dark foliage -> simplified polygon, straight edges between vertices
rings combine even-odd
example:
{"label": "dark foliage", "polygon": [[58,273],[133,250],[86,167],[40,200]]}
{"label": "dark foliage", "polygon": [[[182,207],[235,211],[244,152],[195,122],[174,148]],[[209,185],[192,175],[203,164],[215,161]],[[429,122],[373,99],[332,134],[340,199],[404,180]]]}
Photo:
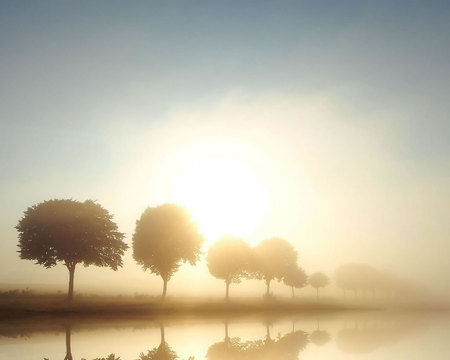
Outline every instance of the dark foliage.
{"label": "dark foliage", "polygon": [[110,268],[116,271],[122,264],[122,256],[128,247],[123,241],[124,235],[118,231],[117,225],[112,221],[112,215],[105,209],[93,201],[89,200],[82,202],[71,200],[49,200],[31,207],[26,210],[23,217],[19,222],[16,228],[19,233],[19,253],[21,259],[33,260],[37,263],[48,268],[55,266],[58,262],[62,262],[68,269],[71,275],[72,286],[69,286],[69,299],[73,290],[73,273],[77,264],[81,263],[85,266],[93,265]]}

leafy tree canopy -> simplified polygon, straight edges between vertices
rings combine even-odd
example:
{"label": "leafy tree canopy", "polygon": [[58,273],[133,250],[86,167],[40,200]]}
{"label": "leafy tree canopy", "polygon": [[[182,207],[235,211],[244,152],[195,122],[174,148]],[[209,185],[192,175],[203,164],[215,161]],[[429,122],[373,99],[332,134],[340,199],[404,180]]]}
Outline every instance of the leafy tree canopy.
{"label": "leafy tree canopy", "polygon": [[308,277],[305,271],[301,268],[297,266],[295,266],[288,270],[283,279],[284,284],[295,288],[300,288],[305,287],[308,283]]}
{"label": "leafy tree canopy", "polygon": [[276,279],[281,281],[285,275],[289,272],[289,270],[296,267],[297,261],[297,253],[289,242],[281,238],[275,237],[261,241],[254,249],[256,259],[255,264],[255,272],[256,278],[264,278],[267,282]]}
{"label": "leafy tree canopy", "polygon": [[249,245],[240,238],[239,238],[228,235],[221,238],[210,247],[206,258],[209,271],[215,277],[219,279],[225,280],[226,283],[237,283],[241,282],[241,279],[247,275],[250,267],[252,253]]}
{"label": "leafy tree canopy", "polygon": [[80,202],[73,200],[49,200],[33,206],[27,209],[16,227],[19,233],[19,254],[22,259],[35,260],[37,264],[43,265],[47,268],[54,266],[59,262],[64,262],[68,267],[82,262],[85,266],[94,265],[103,267],[107,266],[115,270],[122,265],[122,256],[128,247],[122,240],[125,236],[118,231],[117,225],[112,221],[112,217],[107,210],[91,200]]}
{"label": "leafy tree canopy", "polygon": [[309,283],[312,287],[317,288],[319,288],[327,286],[329,284],[330,280],[328,276],[320,272],[319,272],[312,274],[309,278]]}
{"label": "leafy tree canopy", "polygon": [[133,237],[133,256],[136,261],[145,270],[149,269],[153,273],[160,276],[164,279],[169,280],[178,269],[182,262],[189,262],[192,266],[196,263],[201,253],[200,248],[204,240],[202,235],[199,232],[198,226],[193,220],[188,210],[181,206],[174,204],[165,204],[160,206],[147,208],[136,223],[136,228]]}

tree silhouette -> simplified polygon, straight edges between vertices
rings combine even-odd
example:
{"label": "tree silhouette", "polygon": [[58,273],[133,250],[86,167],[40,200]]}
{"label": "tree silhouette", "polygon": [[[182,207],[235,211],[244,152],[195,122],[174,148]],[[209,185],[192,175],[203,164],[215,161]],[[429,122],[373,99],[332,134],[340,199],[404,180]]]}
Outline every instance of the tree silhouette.
{"label": "tree silhouette", "polygon": [[140,354],[138,360],[173,360],[178,358],[178,357],[175,351],[173,351],[165,340],[164,326],[162,324],[160,328],[161,333],[161,337],[160,344],[158,347],[151,350],[148,350],[146,354],[142,353]]}
{"label": "tree silhouette", "polygon": [[[66,353],[64,359],[65,360],[73,360],[73,358],[71,350],[71,325],[66,323],[65,328],[65,337]],[[113,353],[105,357],[91,359],[94,360],[121,360],[120,357],[115,357],[117,356]],[[49,358],[45,358],[42,360],[49,360]],[[81,358],[81,360],[86,360],[85,358]]]}
{"label": "tree silhouette", "polygon": [[292,291],[292,297],[294,297],[294,288],[301,288],[305,287],[308,283],[308,277],[303,269],[297,266],[290,268],[285,275],[283,279],[284,284],[291,287]]}
{"label": "tree silhouette", "polygon": [[266,286],[266,296],[270,296],[270,284],[272,280],[276,279],[280,282],[292,267],[296,267],[297,261],[297,254],[296,252],[290,243],[283,239],[275,237],[261,241],[254,249],[255,259],[253,273],[254,271],[254,277],[258,279],[264,279]]}
{"label": "tree silhouette", "polygon": [[225,338],[223,342],[219,342],[214,344],[209,347],[206,355],[206,359],[211,360],[226,360],[230,359],[241,360],[261,360],[280,359],[293,360],[298,359],[299,354],[306,346],[308,342],[308,337],[306,333],[302,331],[294,331],[276,340],[271,339],[268,325],[266,326],[267,332],[266,336],[264,340],[248,341],[243,342],[237,337],[229,338],[227,324],[225,324]]}
{"label": "tree silhouette", "polygon": [[240,283],[242,278],[248,275],[252,253],[249,245],[241,239],[228,235],[221,238],[210,247],[206,258],[209,271],[216,278],[224,280],[226,285],[226,299],[229,299],[229,285],[232,283]]}
{"label": "tree silhouette", "polygon": [[98,204],[90,200],[83,202],[71,200],[49,200],[28,208],[16,227],[19,233],[19,253],[21,259],[34,260],[39,264],[49,268],[54,266],[61,261],[69,271],[69,280],[68,299],[72,301],[73,295],[75,267],[78,263],[82,263],[86,266],[93,265],[104,267],[109,267],[115,270],[122,266],[122,256],[128,247],[122,240],[125,236],[118,231],[117,225],[112,221],[112,215]]}
{"label": "tree silhouette", "polygon": [[166,297],[167,283],[178,269],[182,262],[188,262],[193,266],[199,258],[200,253],[200,248],[204,240],[198,229],[198,225],[193,221],[189,212],[183,207],[173,204],[165,204],[154,208],[149,207],[142,214],[140,218],[136,223],[136,228],[133,237],[133,256],[136,261],[145,270],[149,269],[154,274],[161,276],[163,283],[163,288],[162,297]]}
{"label": "tree silhouette", "polygon": [[318,299],[319,297],[319,288],[327,286],[330,282],[329,277],[324,274],[320,272],[319,272],[312,274],[309,278],[309,283],[312,287],[316,289],[316,295]]}

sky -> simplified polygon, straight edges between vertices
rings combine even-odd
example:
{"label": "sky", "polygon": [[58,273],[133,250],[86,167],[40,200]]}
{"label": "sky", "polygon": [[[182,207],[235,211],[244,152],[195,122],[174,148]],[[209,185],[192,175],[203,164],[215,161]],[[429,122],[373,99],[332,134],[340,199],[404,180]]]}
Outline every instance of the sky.
{"label": "sky", "polygon": [[[443,1],[218,1],[136,1],[20,2],[0,0],[0,170],[0,249],[5,258],[0,263],[0,283],[58,284],[66,288],[67,270],[61,265],[48,270],[18,258],[16,224],[28,206],[50,199],[95,200],[110,211],[130,246],[136,220],[147,206],[184,201],[220,229],[245,218],[252,227],[241,234],[252,245],[265,238],[279,235],[292,243],[298,252],[300,265],[309,273],[321,270],[331,276],[340,263],[364,262],[425,284],[432,292],[449,294],[450,205],[450,98],[450,3]],[[120,271],[82,267],[76,274],[76,288],[108,289],[114,283],[118,292],[159,293],[162,282],[156,276],[142,271],[134,262],[129,250]],[[169,284],[169,293],[189,295],[223,290],[223,283],[210,277],[203,262],[196,267],[183,266]],[[255,281],[251,287],[235,286],[235,294],[264,293],[264,284]],[[213,219],[220,218],[231,219],[228,224]]]}

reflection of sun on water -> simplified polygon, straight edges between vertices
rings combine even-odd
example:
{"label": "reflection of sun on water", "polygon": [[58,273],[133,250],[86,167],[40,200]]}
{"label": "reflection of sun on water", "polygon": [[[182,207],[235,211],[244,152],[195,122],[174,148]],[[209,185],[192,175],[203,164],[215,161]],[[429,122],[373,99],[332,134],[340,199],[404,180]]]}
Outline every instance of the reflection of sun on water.
{"label": "reflection of sun on water", "polygon": [[244,237],[256,229],[261,223],[268,210],[269,200],[266,188],[260,176],[250,167],[238,160],[222,157],[202,162],[191,168],[182,175],[175,189],[175,196],[177,203],[184,205],[190,210],[194,218],[199,224],[206,238],[207,246],[225,234],[230,234]]}

